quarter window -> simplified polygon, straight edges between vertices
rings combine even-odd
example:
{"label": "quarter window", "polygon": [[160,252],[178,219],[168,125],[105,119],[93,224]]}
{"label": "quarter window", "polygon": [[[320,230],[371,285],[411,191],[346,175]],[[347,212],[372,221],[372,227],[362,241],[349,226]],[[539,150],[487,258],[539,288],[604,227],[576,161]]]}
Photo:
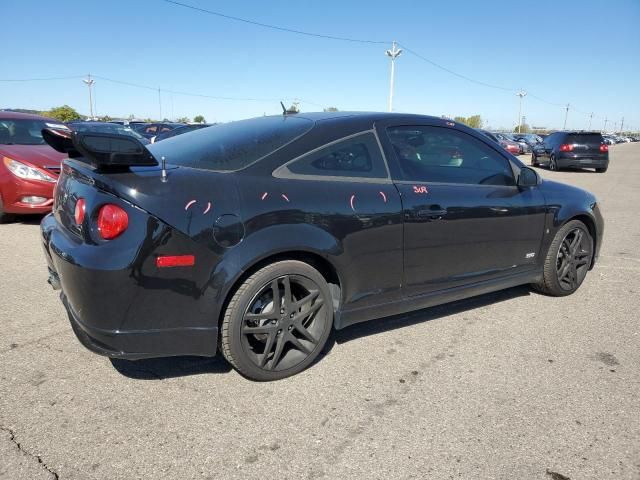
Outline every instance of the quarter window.
{"label": "quarter window", "polygon": [[388,134],[398,159],[405,180],[411,181],[491,185],[515,185],[512,171],[508,161],[488,145],[466,133],[440,127],[418,126],[389,127]]}
{"label": "quarter window", "polygon": [[387,170],[376,139],[372,133],[368,132],[323,148],[296,160],[285,166],[291,173],[299,175],[338,177],[387,178]]}

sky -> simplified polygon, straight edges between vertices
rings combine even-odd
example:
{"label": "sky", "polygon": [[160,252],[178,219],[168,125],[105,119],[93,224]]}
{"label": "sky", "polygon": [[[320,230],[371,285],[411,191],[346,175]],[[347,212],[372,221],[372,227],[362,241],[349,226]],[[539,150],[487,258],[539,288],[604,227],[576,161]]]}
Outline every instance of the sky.
{"label": "sky", "polygon": [[[281,112],[280,98],[288,104],[298,98],[302,111],[317,111],[329,106],[344,110],[386,111],[389,93],[390,59],[384,54],[393,40],[432,62],[471,79],[502,88],[492,88],[458,77],[404,50],[396,62],[394,111],[454,117],[480,114],[489,128],[511,128],[518,123],[519,89],[526,91],[521,110],[529,125],[562,129],[568,103],[567,128],[587,129],[593,111],[592,128],[612,130],[624,118],[624,125],[640,131],[640,0],[540,0],[535,2],[477,1],[451,1],[239,0],[234,1],[178,0],[189,5],[266,24],[326,35],[368,40],[382,43],[357,43],[294,34],[219,17],[159,0],[59,1],[1,0],[3,38],[8,39],[0,51],[0,107],[44,110],[67,103],[84,115],[89,113],[88,89],[79,78],[33,81],[5,81],[37,78],[94,76],[95,108],[97,115],[176,118],[202,115],[210,122],[223,122]],[[189,96],[178,92],[220,97],[224,99]]]}

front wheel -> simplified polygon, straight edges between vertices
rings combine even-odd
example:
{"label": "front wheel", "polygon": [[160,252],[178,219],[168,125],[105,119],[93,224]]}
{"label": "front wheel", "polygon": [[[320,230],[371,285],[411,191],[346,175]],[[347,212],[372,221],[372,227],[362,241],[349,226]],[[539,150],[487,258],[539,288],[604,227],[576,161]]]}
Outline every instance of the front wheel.
{"label": "front wheel", "polygon": [[582,283],[591,265],[594,247],[594,242],[585,224],[578,220],[572,220],[559,229],[550,246],[545,259],[542,281],[532,285],[537,291],[553,296],[565,296],[574,293]]}
{"label": "front wheel", "polygon": [[4,223],[8,223],[13,221],[15,217],[13,215],[5,213],[3,207],[2,199],[0,197],[0,224]]}
{"label": "front wheel", "polygon": [[550,170],[555,171],[559,170],[558,169],[557,161],[556,160],[555,156],[552,155],[550,158],[549,166]]}
{"label": "front wheel", "polygon": [[221,330],[221,347],[223,355],[241,374],[253,380],[268,381],[284,378],[300,372],[309,366],[318,356],[328,339],[333,323],[333,303],[327,282],[317,270],[304,262],[289,260],[275,263],[261,269],[245,280],[232,297],[225,312]]}
{"label": "front wheel", "polygon": [[534,154],[536,153],[532,153],[531,160],[531,165],[535,167],[538,167],[539,165],[537,158],[538,157]]}

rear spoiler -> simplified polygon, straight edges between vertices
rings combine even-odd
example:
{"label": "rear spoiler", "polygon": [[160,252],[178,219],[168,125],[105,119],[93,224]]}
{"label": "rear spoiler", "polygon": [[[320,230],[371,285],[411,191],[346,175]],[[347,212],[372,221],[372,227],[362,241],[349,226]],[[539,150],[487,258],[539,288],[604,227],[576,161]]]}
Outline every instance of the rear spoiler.
{"label": "rear spoiler", "polygon": [[41,130],[43,137],[47,144],[59,152],[68,154],[70,158],[77,158],[85,161],[98,168],[144,166],[157,166],[158,162],[142,143],[132,136],[108,133],[90,132],[78,132],[49,128]]}

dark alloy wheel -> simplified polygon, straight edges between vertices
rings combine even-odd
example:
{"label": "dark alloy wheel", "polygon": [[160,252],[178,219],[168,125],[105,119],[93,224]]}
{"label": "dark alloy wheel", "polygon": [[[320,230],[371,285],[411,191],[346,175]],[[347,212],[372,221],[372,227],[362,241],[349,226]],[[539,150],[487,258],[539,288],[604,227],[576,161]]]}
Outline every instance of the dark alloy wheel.
{"label": "dark alloy wheel", "polygon": [[564,296],[575,292],[583,282],[592,263],[594,244],[592,237],[584,224],[576,219],[565,225],[559,230],[550,247],[546,257],[542,282],[533,286],[537,289],[552,296]]}
{"label": "dark alloy wheel", "polygon": [[332,302],[328,286],[322,275],[309,265],[298,261],[283,261],[264,268],[247,279],[238,290],[230,302],[223,321],[221,342],[223,353],[229,362],[244,375],[255,380],[274,380],[295,374],[309,366],[321,351],[331,330],[333,318]]}
{"label": "dark alloy wheel", "polygon": [[556,157],[552,155],[550,158],[549,165],[550,170],[555,171],[559,170],[558,169],[557,162],[555,158]]}

